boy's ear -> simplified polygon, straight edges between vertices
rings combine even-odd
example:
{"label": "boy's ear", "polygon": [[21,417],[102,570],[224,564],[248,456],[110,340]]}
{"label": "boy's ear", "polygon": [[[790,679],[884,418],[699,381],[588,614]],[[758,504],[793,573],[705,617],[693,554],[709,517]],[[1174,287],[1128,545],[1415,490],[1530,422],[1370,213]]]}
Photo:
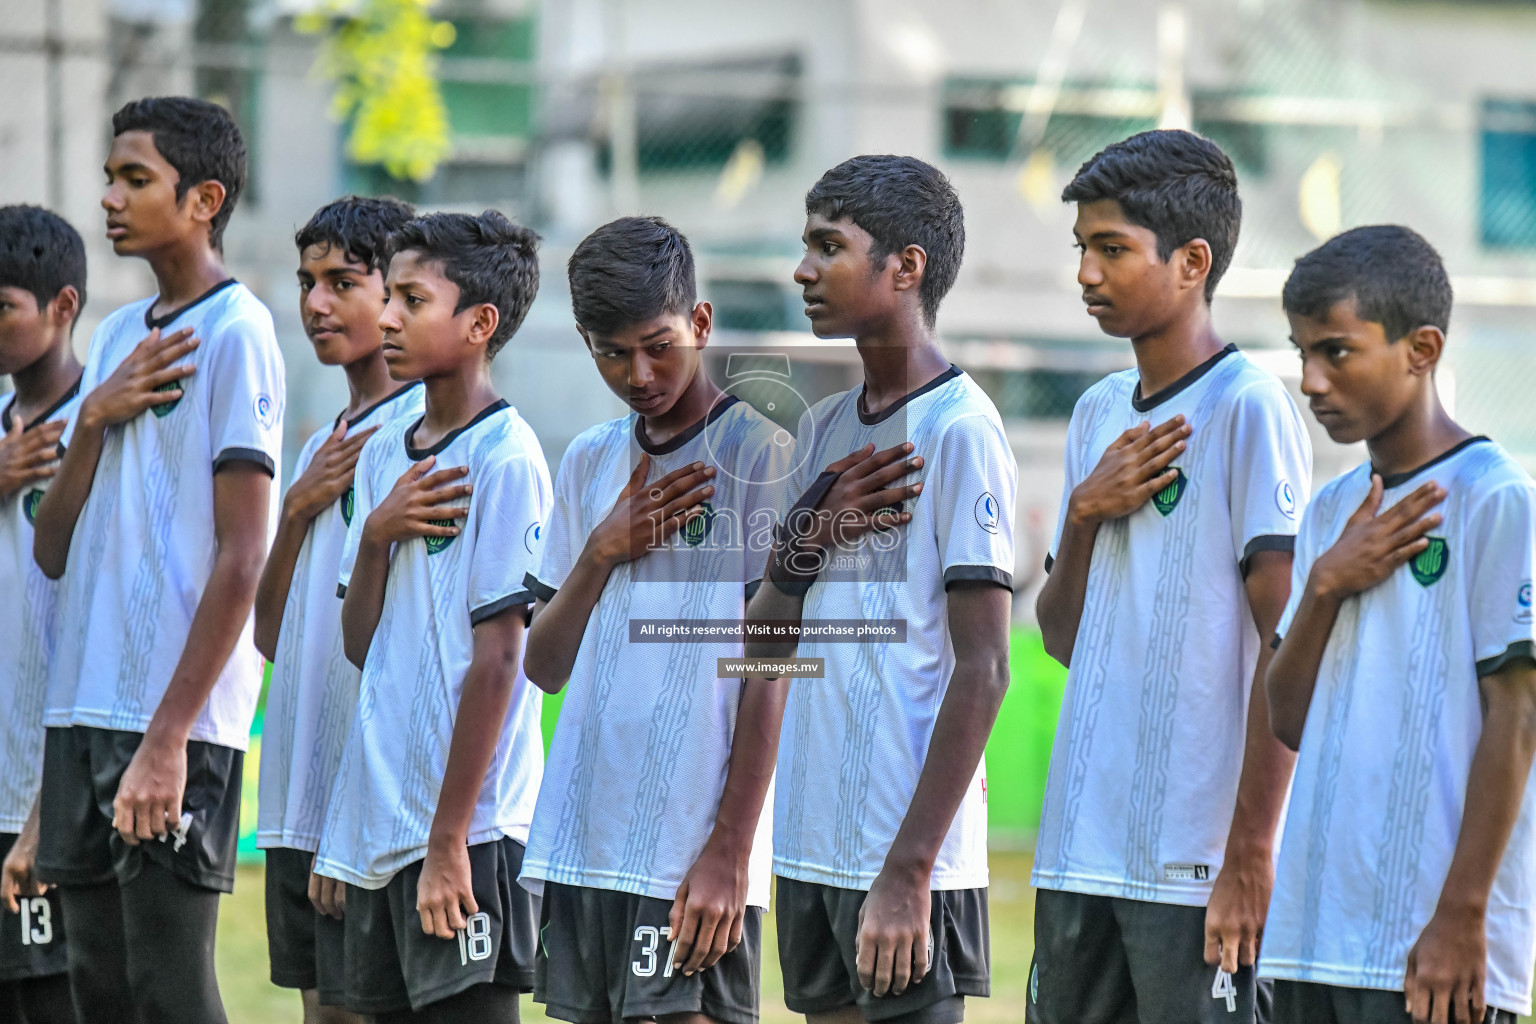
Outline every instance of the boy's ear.
{"label": "boy's ear", "polygon": [[898,261],[895,272],[894,283],[897,291],[915,290],[920,286],[926,267],[926,252],[920,245],[911,244],[894,254]]}
{"label": "boy's ear", "polygon": [[190,187],[183,199],[195,221],[206,224],[210,223],[222,207],[227,193],[222,183],[211,179]]}
{"label": "boy's ear", "polygon": [[495,333],[499,323],[499,311],[494,303],[485,302],[478,304],[467,311],[470,315],[468,342],[474,345],[486,345]]}
{"label": "boy's ear", "polygon": [[1429,325],[1423,325],[1410,332],[1399,342],[1406,345],[1409,370],[1412,375],[1426,375],[1433,374],[1443,352],[1445,337],[1440,328]]}
{"label": "boy's ear", "polygon": [[64,285],[49,303],[47,309],[48,316],[55,327],[71,330],[81,310],[80,295],[73,285]]}
{"label": "boy's ear", "polygon": [[713,317],[712,306],[708,301],[701,301],[695,304],[690,320],[696,348],[701,349],[706,347],[710,338]]}
{"label": "boy's ear", "polygon": [[1196,238],[1185,244],[1175,255],[1179,262],[1180,283],[1185,287],[1199,287],[1203,291],[1205,282],[1212,268],[1212,252],[1209,244],[1204,238]]}

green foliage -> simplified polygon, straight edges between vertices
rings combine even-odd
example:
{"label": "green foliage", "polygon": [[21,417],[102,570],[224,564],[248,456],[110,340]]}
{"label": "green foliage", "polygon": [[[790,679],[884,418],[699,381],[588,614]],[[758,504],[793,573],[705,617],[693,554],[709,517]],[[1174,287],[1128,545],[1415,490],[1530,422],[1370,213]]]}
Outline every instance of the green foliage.
{"label": "green foliage", "polygon": [[337,84],[332,106],[333,116],[352,125],[346,147],[350,158],[360,164],[381,164],[394,178],[426,181],[451,149],[448,114],[437,77],[438,53],[454,42],[456,32],[451,22],[434,20],[428,11],[434,0],[324,0],[319,9],[296,20],[298,31],[325,35],[316,70]]}

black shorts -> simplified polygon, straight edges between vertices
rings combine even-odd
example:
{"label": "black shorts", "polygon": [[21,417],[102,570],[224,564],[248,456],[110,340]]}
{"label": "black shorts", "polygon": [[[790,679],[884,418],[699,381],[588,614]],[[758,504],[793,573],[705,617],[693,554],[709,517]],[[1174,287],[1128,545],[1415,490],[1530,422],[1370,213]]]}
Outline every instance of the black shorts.
{"label": "black shorts", "polygon": [[265,898],[266,922],[272,983],[279,987],[318,991],[322,1005],[339,1005],[345,1001],[344,923],[319,913],[308,898],[308,884],[314,853],[288,848],[266,849]]}
{"label": "black shorts", "polygon": [[187,776],[182,807],[192,817],[183,836],[128,846],[113,828],[113,806],[120,780],[142,740],[142,733],[77,726],[46,729],[40,804],[40,838],[36,872],[42,880],[59,885],[90,886],[116,880],[121,884],[136,878],[144,857],[152,858],[180,879],[198,887],[223,892],[232,892],[238,839],[244,752],[196,740],[187,743]]}
{"label": "black shorts", "polygon": [[508,837],[469,847],[473,891],[478,909],[455,939],[444,940],[423,932],[416,904],[417,885],[424,862],[419,860],[399,870],[382,889],[373,890],[347,885],[344,923],[345,1005],[357,1013],[372,1014],[420,1009],[482,983],[493,983],[524,992],[532,990],[539,910],[536,899],[517,883],[524,847]]}
{"label": "black shorts", "polygon": [[1206,908],[1042,889],[1036,892],[1034,927],[1036,948],[1029,978],[1028,1024],[1136,1024],[1148,1021],[1178,1021],[1190,1024],[1253,1024],[1270,1020],[1270,985],[1257,982],[1252,965],[1230,975],[1204,962]]}
{"label": "black shorts", "polygon": [[802,1014],[823,1013],[856,1003],[865,1021],[899,1024],[956,1024],[964,1018],[964,997],[990,995],[990,942],[986,888],[933,891],[930,927],[933,945],[928,975],[899,995],[876,997],[859,983],[857,971],[856,946],[860,910],[868,892],[777,877],[776,901],[777,925],[786,1004],[791,1011]]}
{"label": "black shorts", "polygon": [[[1405,1011],[1405,997],[1402,991],[1354,988],[1276,979],[1273,983],[1274,1011],[1272,1019],[1275,1024],[1411,1024],[1412,1017]],[[1517,1014],[1489,1006],[1483,1024],[1516,1024]],[[1454,1017],[1453,1024],[1467,1024]]]}
{"label": "black shorts", "polygon": [[[67,972],[67,960],[63,920],[56,894],[51,891],[45,895],[26,898],[18,897],[19,913],[13,913],[0,901],[0,983],[59,975]],[[16,833],[0,833],[0,860],[7,856],[17,840]]]}
{"label": "black shorts", "polygon": [[700,1013],[727,1024],[754,1024],[758,1021],[762,909],[747,907],[741,943],[710,968],[688,977],[672,969],[672,943],[666,938],[672,901],[610,890],[545,883],[534,999],[545,1004],[548,1016],[581,1024],[595,1024],[680,1013]]}

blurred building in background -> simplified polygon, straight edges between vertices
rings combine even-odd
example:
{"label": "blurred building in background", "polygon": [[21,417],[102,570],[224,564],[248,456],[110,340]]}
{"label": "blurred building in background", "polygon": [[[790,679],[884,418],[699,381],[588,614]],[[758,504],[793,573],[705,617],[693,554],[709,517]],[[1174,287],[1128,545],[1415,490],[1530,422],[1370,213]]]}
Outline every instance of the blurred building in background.
{"label": "blurred building in background", "polygon": [[[441,0],[433,10],[458,30],[440,65],[454,152],[426,183],[402,182],[345,158],[345,128],[328,119],[329,86],[312,72],[317,42],[293,27],[312,0],[0,0],[0,202],[44,202],[66,214],[91,242],[91,297],[84,326],[153,286],[142,265],[114,259],[101,237],[100,176],[112,109],[136,95],[187,91],[224,102],[246,127],[253,179],[227,234],[230,266],[272,306],[290,366],[288,429],[293,449],[345,399],[340,374],[314,374],[297,316],[292,233],[318,205],[346,191],[393,193],[430,208],[500,208],[545,234],[544,286],[525,330],[497,362],[498,381],[543,437],[552,464],[579,429],[623,410],[601,387],[571,323],[562,265],[572,246],[591,228],[621,213],[661,213],[689,234],[699,257],[703,295],[715,304],[720,344],[809,342],[791,274],[799,256],[804,192],[824,169],[859,152],[908,152],[944,167],[966,203],[969,241],[960,281],[941,312],[940,331],[951,358],[987,386],[1009,423],[1021,463],[1019,583],[1036,582],[1060,497],[1060,447],[1073,401],[1092,380],[1132,363],[1128,343],[1102,337],[1080,306],[1064,185],[1081,162],[1112,141],[1153,126],[1192,127],[1219,142],[1237,162],[1246,206],[1243,239],[1215,305],[1219,330],[1295,381],[1277,294],[1293,259],[1326,237],[1353,225],[1394,220],[1420,229],[1447,258],[1458,294],[1450,348],[1457,415],[1536,464],[1536,195],[1536,6],[1532,0],[946,0]],[[854,383],[857,361],[820,349],[828,386]],[[1356,458],[1316,434],[1318,473],[1325,478]]]}

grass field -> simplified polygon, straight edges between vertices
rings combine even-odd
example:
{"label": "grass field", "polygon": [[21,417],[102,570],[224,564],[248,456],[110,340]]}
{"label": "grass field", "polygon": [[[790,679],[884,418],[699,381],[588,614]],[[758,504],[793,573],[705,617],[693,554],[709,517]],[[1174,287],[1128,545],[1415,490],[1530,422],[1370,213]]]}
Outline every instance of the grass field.
{"label": "grass field", "polygon": [[[1032,947],[1033,893],[1028,884],[1029,854],[1023,850],[1038,819],[1040,799],[1065,673],[1044,654],[1035,632],[1019,630],[1014,633],[1011,651],[1011,685],[987,754],[989,813],[997,848],[991,858],[990,914],[991,918],[993,998],[972,1001],[967,1020],[984,1022],[1021,1021]],[[232,1024],[296,1024],[302,1019],[296,993],[274,987],[269,983],[263,900],[263,870],[258,856],[240,867],[234,894],[223,900],[217,949],[219,978]],[[766,918],[761,1004],[764,1024],[798,1021],[783,1005],[774,923],[772,915]],[[254,756],[248,761],[245,818],[254,819],[256,764]],[[528,1020],[545,1020],[540,1008],[525,998],[524,1017]],[[558,712],[558,703],[546,703],[546,737]]]}

